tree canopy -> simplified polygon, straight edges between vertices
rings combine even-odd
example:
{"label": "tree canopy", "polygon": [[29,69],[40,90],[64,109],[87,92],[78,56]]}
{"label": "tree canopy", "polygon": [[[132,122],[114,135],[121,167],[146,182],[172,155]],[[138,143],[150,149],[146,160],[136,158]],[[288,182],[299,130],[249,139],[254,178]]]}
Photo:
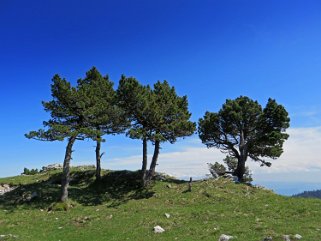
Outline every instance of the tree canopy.
{"label": "tree canopy", "polygon": [[208,147],[217,147],[232,157],[237,158],[238,162],[234,174],[242,181],[246,169],[245,164],[248,157],[255,161],[259,162],[263,165],[268,166],[272,164],[263,158],[270,158],[275,159],[281,156],[283,149],[283,143],[289,136],[285,132],[289,125],[290,120],[287,112],[283,106],[278,104],[274,99],[269,99],[267,104],[264,109],[257,101],[256,102],[245,96],[241,96],[233,100],[228,99],[222,107],[217,113],[210,112],[206,112],[203,118],[199,118],[199,125],[198,130],[199,136],[203,143]]}

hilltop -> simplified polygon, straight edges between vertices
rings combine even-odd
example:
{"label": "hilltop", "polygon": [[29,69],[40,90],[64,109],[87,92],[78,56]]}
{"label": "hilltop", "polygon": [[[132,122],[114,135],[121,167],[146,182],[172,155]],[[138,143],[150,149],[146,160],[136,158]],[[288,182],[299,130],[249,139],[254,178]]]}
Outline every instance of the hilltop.
{"label": "hilltop", "polygon": [[305,191],[301,193],[294,195],[292,196],[294,197],[298,197],[313,198],[317,198],[321,199],[321,190],[315,190],[313,191]]}
{"label": "hilltop", "polygon": [[[188,192],[188,183],[167,177],[159,178],[149,189],[140,189],[139,172],[104,170],[101,183],[96,183],[94,178],[95,174],[94,169],[86,168],[73,168],[72,173],[72,179],[70,189],[70,202],[73,207],[63,212],[66,206],[54,204],[59,192],[61,171],[55,170],[29,176],[19,176],[0,179],[0,184],[8,184],[17,188],[12,191],[0,196],[0,234],[3,240],[62,240],[183,240],[218,240],[221,233],[234,236],[233,240],[248,241],[260,241],[270,236],[275,240],[284,240],[282,235],[290,235],[299,234],[303,236],[302,240],[319,241],[321,236],[321,200],[286,197],[278,195],[269,190],[242,184],[236,184],[226,179],[196,181],[192,183],[192,191]],[[164,227],[165,233],[155,234],[152,228],[157,225]],[[169,214],[169,218],[164,215]]]}

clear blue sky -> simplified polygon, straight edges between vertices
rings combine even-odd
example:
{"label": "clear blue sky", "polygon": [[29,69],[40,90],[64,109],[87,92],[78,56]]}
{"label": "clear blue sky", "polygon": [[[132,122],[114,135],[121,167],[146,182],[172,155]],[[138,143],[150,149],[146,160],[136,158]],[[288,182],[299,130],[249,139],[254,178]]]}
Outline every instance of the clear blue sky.
{"label": "clear blue sky", "polygon": [[[317,0],[303,1],[288,0],[280,1],[233,0],[227,1],[173,0],[103,1],[57,0],[53,1],[35,0],[31,1],[4,0],[0,1],[0,49],[1,89],[0,102],[1,108],[0,129],[2,136],[0,140],[0,177],[19,173],[23,167],[40,167],[44,164],[63,161],[64,143],[43,143],[24,139],[24,133],[41,127],[42,121],[48,118],[41,105],[41,101],[50,99],[50,85],[52,76],[57,73],[74,83],[91,67],[95,66],[104,74],[109,74],[116,86],[121,74],[137,77],[144,84],[166,79],[175,86],[178,93],[188,95],[193,120],[197,121],[206,110],[217,111],[226,98],[234,98],[240,95],[247,95],[264,105],[270,96],[286,107],[290,114],[292,128],[314,128],[320,126],[321,114],[321,2]],[[115,147],[107,151],[109,158],[121,158],[126,156],[141,155],[141,143],[120,136],[110,138],[105,145]],[[75,159],[92,160],[93,142],[87,142],[76,145]],[[162,151],[177,151],[178,147],[166,145]],[[184,148],[183,140],[177,146]],[[315,160],[321,162],[319,155]]]}

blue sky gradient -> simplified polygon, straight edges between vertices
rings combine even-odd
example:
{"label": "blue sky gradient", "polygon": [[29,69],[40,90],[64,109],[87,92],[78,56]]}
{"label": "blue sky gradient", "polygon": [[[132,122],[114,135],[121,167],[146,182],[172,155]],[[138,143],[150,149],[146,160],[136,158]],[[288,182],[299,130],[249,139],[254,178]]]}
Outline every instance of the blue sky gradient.
{"label": "blue sky gradient", "polygon": [[[321,114],[321,2],[316,0],[306,1],[284,0],[261,1],[249,0],[212,1],[180,0],[96,1],[63,0],[47,1],[35,0],[31,1],[3,0],[0,4],[0,46],[1,88],[0,102],[1,108],[0,128],[2,136],[0,140],[0,163],[2,167],[0,177],[20,173],[23,167],[40,167],[45,164],[63,161],[64,143],[45,143],[24,139],[24,133],[41,127],[42,121],[48,118],[41,105],[41,100],[50,100],[50,86],[52,76],[57,73],[74,83],[83,76],[88,69],[95,65],[103,74],[109,74],[116,87],[121,74],[138,78],[144,84],[152,84],[158,80],[168,80],[170,84],[175,86],[180,95],[188,95],[192,120],[197,121],[206,110],[217,111],[226,99],[246,95],[257,100],[264,105],[270,96],[286,107],[291,117],[291,128],[312,128],[320,126]],[[121,136],[108,138],[105,144],[106,152],[105,160],[141,155],[141,142]],[[94,160],[93,149],[94,143],[86,141],[75,145],[75,162]],[[162,151],[167,152],[180,150],[190,145],[187,139],[179,141],[178,145],[165,145]],[[317,162],[321,162],[319,155],[315,153]],[[203,148],[201,143],[193,144]]]}

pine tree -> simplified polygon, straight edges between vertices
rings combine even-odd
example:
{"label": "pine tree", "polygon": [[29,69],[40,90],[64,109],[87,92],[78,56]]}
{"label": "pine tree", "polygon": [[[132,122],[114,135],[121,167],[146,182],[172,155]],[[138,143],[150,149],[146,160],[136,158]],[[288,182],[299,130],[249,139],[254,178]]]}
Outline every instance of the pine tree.
{"label": "pine tree", "polygon": [[[131,119],[132,124],[131,128],[128,132],[128,135],[132,138],[143,140],[143,163],[142,167],[143,179],[143,184],[146,185],[154,176],[160,149],[160,144],[164,142],[176,143],[177,138],[188,136],[194,133],[196,124],[188,120],[192,117],[188,110],[187,96],[179,97],[176,93],[175,88],[170,86],[167,81],[162,82],[158,81],[152,90],[149,86],[143,86],[135,79],[122,76],[118,90],[118,94],[120,102],[127,111]],[[147,170],[147,142],[150,141],[154,144],[154,152],[148,173]]]}
{"label": "pine tree", "polygon": [[78,87],[80,91],[82,91],[84,97],[83,101],[85,102],[87,107],[85,112],[86,120],[86,125],[94,130],[95,136],[88,136],[96,142],[96,180],[101,180],[101,158],[104,153],[100,154],[101,142],[105,141],[103,138],[104,135],[113,135],[121,133],[128,127],[129,123],[124,112],[117,104],[117,97],[116,92],[113,88],[113,83],[108,76],[102,76],[98,70],[94,67],[86,73],[86,78],[78,80]]}
{"label": "pine tree", "polygon": [[143,86],[133,77],[128,78],[123,75],[120,80],[118,88],[117,93],[119,104],[126,112],[126,116],[128,116],[131,123],[131,128],[127,132],[127,136],[133,139],[141,139],[143,142],[143,158],[141,172],[142,170],[142,178],[144,181],[147,167],[147,146],[148,142],[151,138],[151,132],[149,126],[151,113],[152,103],[152,94],[149,86]]}
{"label": "pine tree", "polygon": [[178,138],[189,136],[193,134],[196,128],[196,124],[190,121],[191,114],[188,110],[188,105],[187,96],[183,96],[181,97],[177,95],[174,87],[171,87],[167,81],[160,82],[159,81],[154,84],[154,88],[152,91],[152,95],[153,101],[151,101],[152,105],[151,111],[152,110],[150,122],[151,138],[154,144],[154,152],[152,160],[146,180],[150,181],[155,174],[155,170],[157,163],[159,153],[160,149],[160,143],[165,142],[169,142],[172,144],[176,142]]}
{"label": "pine tree", "polygon": [[60,78],[58,74],[53,77],[51,88],[52,100],[47,102],[42,101],[45,111],[50,113],[51,118],[47,121],[43,121],[44,128],[37,131],[32,131],[25,135],[28,139],[34,139],[44,141],[62,141],[68,139],[67,143],[63,167],[62,181],[60,201],[65,202],[68,198],[68,190],[70,178],[70,162],[72,158],[72,148],[76,140],[82,140],[88,136],[91,136],[95,134],[92,129],[86,127],[86,118],[85,114],[86,110],[86,103],[84,102],[83,93],[76,88],[71,86],[71,84],[65,79]]}
{"label": "pine tree", "polygon": [[234,171],[234,175],[238,177],[240,181],[244,181],[244,176],[246,169],[245,164],[248,158],[258,162],[263,166],[269,166],[272,164],[263,158],[269,158],[276,159],[282,154],[284,141],[289,137],[285,132],[289,125],[290,120],[287,112],[283,106],[278,104],[275,100],[269,99],[266,106],[263,110],[261,105],[247,97],[242,96],[232,100],[227,100],[218,113],[206,112],[203,118],[200,119],[198,128],[199,136],[203,143],[208,147],[217,147],[230,156],[238,159],[237,166]]}

